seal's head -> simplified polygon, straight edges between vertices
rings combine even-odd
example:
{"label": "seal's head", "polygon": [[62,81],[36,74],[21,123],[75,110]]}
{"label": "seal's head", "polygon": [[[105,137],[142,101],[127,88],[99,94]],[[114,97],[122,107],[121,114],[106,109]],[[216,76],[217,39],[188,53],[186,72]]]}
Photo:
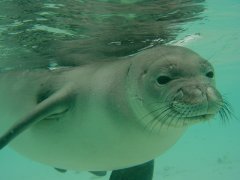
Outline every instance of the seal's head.
{"label": "seal's head", "polygon": [[215,74],[212,65],[207,61],[194,52],[186,48],[174,46],[163,46],[158,48],[154,48],[134,56],[129,73],[129,99],[135,113],[144,125],[152,130],[157,130],[163,126],[174,127],[182,127],[201,121],[207,121],[219,112],[224,115],[228,109],[226,107],[222,97],[215,87]]}

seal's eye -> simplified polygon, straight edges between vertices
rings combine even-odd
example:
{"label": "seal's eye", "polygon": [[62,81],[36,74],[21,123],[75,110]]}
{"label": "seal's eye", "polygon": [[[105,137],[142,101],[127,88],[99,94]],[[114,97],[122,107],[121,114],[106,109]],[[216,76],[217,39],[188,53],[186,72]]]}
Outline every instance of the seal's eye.
{"label": "seal's eye", "polygon": [[214,75],[213,71],[208,71],[210,72],[206,73],[206,76],[209,78],[213,78],[214,76]]}
{"label": "seal's eye", "polygon": [[160,76],[157,78],[157,82],[162,85],[162,84],[166,84],[172,80],[170,77],[166,76]]}

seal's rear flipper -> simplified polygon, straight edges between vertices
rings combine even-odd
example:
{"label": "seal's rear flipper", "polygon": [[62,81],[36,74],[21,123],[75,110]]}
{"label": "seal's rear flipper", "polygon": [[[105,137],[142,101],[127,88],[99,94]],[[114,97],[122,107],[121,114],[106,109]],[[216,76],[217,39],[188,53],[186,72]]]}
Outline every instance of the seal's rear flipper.
{"label": "seal's rear flipper", "polygon": [[101,177],[106,175],[107,173],[107,171],[88,171],[91,173],[95,175],[96,176],[97,176]]}
{"label": "seal's rear flipper", "polygon": [[[95,175],[96,176],[97,176],[101,177],[106,175],[107,173],[107,171],[88,171],[91,173]],[[67,171],[66,169],[57,168],[53,168],[59,172],[64,173],[68,172]]]}
{"label": "seal's rear flipper", "polygon": [[129,168],[118,170],[114,170],[111,175],[109,180],[152,180],[153,176],[154,166],[154,162],[153,160],[146,163],[136,166]]}
{"label": "seal's rear flipper", "polygon": [[35,123],[38,122],[43,119],[52,119],[57,115],[65,113],[71,106],[74,95],[73,88],[70,86],[66,86],[47,97],[37,104],[33,110],[23,118],[18,121],[11,127],[10,127],[8,131],[0,137],[0,149],[4,148],[6,145],[18,135]]}
{"label": "seal's rear flipper", "polygon": [[59,172],[64,173],[68,171],[65,169],[57,168],[53,168]]}

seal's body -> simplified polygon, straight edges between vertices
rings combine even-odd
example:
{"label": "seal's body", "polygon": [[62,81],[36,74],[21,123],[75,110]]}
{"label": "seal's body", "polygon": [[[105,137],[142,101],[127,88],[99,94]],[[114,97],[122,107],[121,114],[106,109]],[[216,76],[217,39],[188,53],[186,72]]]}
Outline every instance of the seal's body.
{"label": "seal's body", "polygon": [[[54,116],[42,120],[17,137],[12,143],[11,146],[21,153],[35,160],[65,169],[84,170],[107,170],[123,168],[139,164],[154,158],[174,144],[183,131],[182,129],[170,129],[161,131],[159,134],[151,133],[139,124],[128,103],[126,87],[127,72],[129,65],[125,62],[115,62],[114,64],[81,67],[55,72],[51,71],[19,72],[4,74],[0,75],[0,83],[5,85],[0,87],[0,103],[2,118],[2,123],[1,132],[3,132],[3,127],[8,128],[18,119],[31,111],[33,107],[37,105],[41,91],[46,92],[48,88],[52,88],[56,91],[66,85],[72,86],[71,93],[76,93],[77,95],[73,101],[68,103],[50,116]],[[116,72],[111,66],[115,66],[119,67]],[[168,136],[168,139],[162,138]]]}
{"label": "seal's body", "polygon": [[11,146],[19,152],[35,160],[60,168],[66,169],[96,171],[126,168],[149,161],[160,155],[175,143],[185,130],[187,125],[206,120],[215,115],[221,108],[222,98],[215,88],[213,68],[208,62],[190,50],[179,47],[161,47],[142,52],[132,57],[113,62],[95,63],[79,67],[54,70],[38,70],[26,72],[9,72],[0,74],[0,106],[1,120],[0,134],[4,132],[12,126],[8,132],[4,134],[0,140],[2,147],[14,137],[19,134],[19,136],[11,142]]}

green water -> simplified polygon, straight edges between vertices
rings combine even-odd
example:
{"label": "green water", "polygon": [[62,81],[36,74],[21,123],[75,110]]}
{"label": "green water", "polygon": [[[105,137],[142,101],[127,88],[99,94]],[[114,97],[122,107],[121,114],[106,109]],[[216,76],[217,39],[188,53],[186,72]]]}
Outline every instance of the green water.
{"label": "green water", "polygon": [[[55,42],[81,40],[81,48],[73,46],[62,49],[69,54],[87,52],[101,52],[96,54],[105,58],[106,54],[111,58],[132,54],[145,47],[160,44],[179,44],[193,49],[211,62],[215,66],[217,86],[233,107],[236,117],[240,117],[240,98],[238,94],[240,90],[239,80],[240,70],[240,57],[239,53],[240,41],[240,2],[236,0],[211,0],[197,4],[196,14],[188,14],[186,9],[176,15],[177,9],[168,1],[162,1],[165,7],[164,12],[169,15],[158,14],[159,10],[145,4],[131,10],[137,2],[145,2],[136,0],[130,1],[124,0],[120,1],[114,0],[110,3],[121,5],[116,8],[109,7],[109,4],[93,4],[89,3],[84,8],[78,5],[87,1],[70,1],[68,5],[62,1],[48,1],[43,5],[42,1],[33,1],[36,3],[23,5],[12,1],[1,1],[0,22],[1,37],[0,46],[0,70],[17,69],[46,68],[55,63],[64,63],[54,52],[58,47]],[[212,122],[192,126],[173,148],[156,160],[154,180],[230,180],[240,180],[240,174],[240,120],[232,119],[228,124],[223,124],[217,117]],[[8,147],[0,152],[0,180],[79,180],[98,179],[86,172],[68,172],[63,174],[56,171],[51,167],[34,162],[16,153]],[[163,20],[160,24],[152,21],[156,18]],[[31,6],[32,11],[21,11],[21,9],[27,9]],[[32,21],[37,19],[38,24],[33,26]],[[109,177],[98,178],[99,180],[107,180]],[[92,46],[95,42],[99,43],[93,49]],[[81,23],[80,18],[83,22],[87,21],[92,23]],[[147,10],[142,9],[138,9],[144,6]],[[80,15],[79,10],[85,11]],[[70,12],[67,7],[72,7]],[[138,22],[144,22],[143,26]],[[169,24],[166,29],[165,23]],[[148,1],[154,3],[158,1]],[[110,1],[102,1],[106,3]]]}

